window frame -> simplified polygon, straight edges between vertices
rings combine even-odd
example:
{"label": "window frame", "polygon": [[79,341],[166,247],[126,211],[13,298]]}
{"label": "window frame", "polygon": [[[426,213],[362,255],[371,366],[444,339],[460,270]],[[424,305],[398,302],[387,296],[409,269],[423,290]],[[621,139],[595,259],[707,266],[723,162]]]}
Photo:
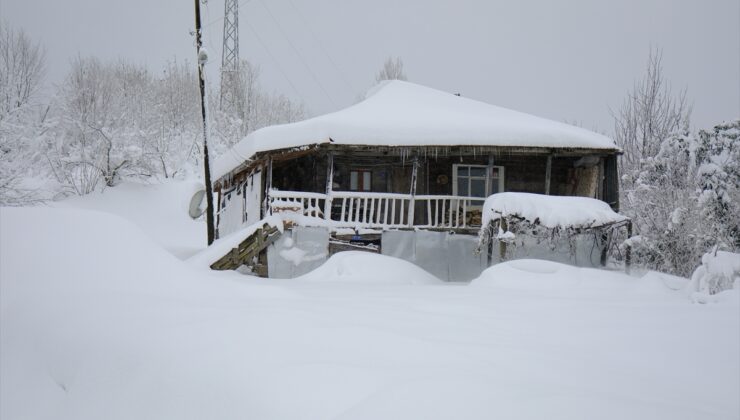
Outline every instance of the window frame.
{"label": "window frame", "polygon": [[[490,195],[491,195],[494,178],[492,176],[492,171],[489,171],[489,165],[470,164],[462,163],[460,164],[453,164],[453,177],[452,192],[454,196],[471,197],[470,192],[471,186],[470,179],[485,179],[485,196],[480,198],[484,199]],[[480,176],[463,176],[468,179],[468,193],[462,196],[458,190],[458,170],[461,168],[481,168],[485,170],[486,175],[482,177]],[[496,178],[498,185],[498,192],[504,192],[504,186],[505,170],[504,166],[490,166],[491,169],[496,168],[498,171],[498,178]]]}
{"label": "window frame", "polygon": [[[355,192],[372,192],[372,179],[373,177],[372,170],[368,169],[357,168],[349,169],[349,186],[348,190]],[[352,189],[352,177],[353,173],[357,173],[357,189]],[[365,174],[367,174],[368,182],[367,189],[365,189]]]}

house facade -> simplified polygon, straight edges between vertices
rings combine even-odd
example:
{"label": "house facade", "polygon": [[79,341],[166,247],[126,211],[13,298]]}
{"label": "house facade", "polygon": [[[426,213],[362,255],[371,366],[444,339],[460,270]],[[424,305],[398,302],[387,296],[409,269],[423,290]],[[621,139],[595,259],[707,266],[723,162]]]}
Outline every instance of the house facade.
{"label": "house facade", "polygon": [[[442,266],[442,260],[470,260],[466,255],[480,228],[483,201],[492,194],[507,191],[597,198],[618,209],[617,159],[620,151],[610,138],[580,128],[513,111],[406,82],[394,81],[377,86],[364,101],[338,112],[296,123],[256,130],[214,163],[214,189],[218,195],[217,227],[220,238],[275,214],[284,214],[289,233],[282,239],[292,246],[281,250],[279,240],[264,250],[269,276],[294,277],[322,262],[331,253],[349,249],[360,249],[398,256],[418,263],[422,259]],[[444,253],[420,257],[420,250],[435,247]],[[285,263],[299,267],[283,274]],[[486,264],[475,259],[476,265],[485,268]],[[445,268],[437,268],[437,274],[444,274]],[[301,236],[307,238],[300,249]],[[452,263],[447,262],[448,278]]]}

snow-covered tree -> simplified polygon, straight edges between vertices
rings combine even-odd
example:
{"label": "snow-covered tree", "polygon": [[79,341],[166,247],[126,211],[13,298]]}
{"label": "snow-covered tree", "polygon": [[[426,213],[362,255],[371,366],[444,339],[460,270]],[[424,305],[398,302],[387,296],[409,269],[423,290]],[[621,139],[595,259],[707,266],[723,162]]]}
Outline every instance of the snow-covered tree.
{"label": "snow-covered tree", "polygon": [[37,150],[36,139],[41,131],[46,112],[38,101],[38,93],[43,79],[45,58],[43,48],[29,39],[23,31],[15,31],[4,24],[0,28],[0,205],[20,205],[35,201],[40,198],[33,189],[23,185],[23,177],[31,171],[30,162],[34,161]]}
{"label": "snow-covered tree", "polygon": [[186,61],[182,63],[172,62],[168,63],[161,77],[154,81],[154,106],[153,137],[147,142],[146,153],[155,172],[165,178],[173,177],[198,164],[200,137],[202,133],[197,75],[193,67]]}
{"label": "snow-covered tree", "polygon": [[702,255],[714,247],[736,252],[740,249],[740,130],[740,119],[734,122],[721,124],[710,131],[700,131],[697,135],[686,132],[672,135],[663,141],[656,156],[643,159],[642,168],[635,177],[634,186],[626,195],[626,211],[633,219],[639,238],[633,242],[636,261],[650,268],[685,276],[689,276],[698,263]]}
{"label": "snow-covered tree", "polygon": [[697,184],[699,212],[702,223],[701,232],[703,242],[708,245],[715,244],[723,248],[735,251],[740,251],[740,119],[732,122],[718,125],[711,131],[700,130],[697,140],[698,144],[695,151],[697,162]]}
{"label": "snow-covered tree", "polygon": [[[236,90],[230,96],[234,98],[233,105],[224,107],[214,112],[214,135],[216,144],[212,145],[218,154],[231,146],[253,131],[266,126],[297,121],[305,117],[305,111],[302,104],[297,104],[287,97],[281,94],[265,92],[259,82],[260,69],[245,60],[241,60],[235,82],[231,87]],[[211,102],[215,102],[215,98],[211,98]],[[211,109],[218,109],[212,105]]]}
{"label": "snow-covered tree", "polygon": [[643,159],[654,157],[658,152],[663,141],[672,133],[689,130],[691,109],[686,97],[686,89],[676,95],[663,75],[662,62],[662,50],[655,48],[650,51],[645,74],[641,80],[636,81],[631,91],[625,99],[620,109],[614,114],[615,122],[615,138],[619,146],[624,150],[624,154],[620,160],[620,173],[627,174],[640,169]]}

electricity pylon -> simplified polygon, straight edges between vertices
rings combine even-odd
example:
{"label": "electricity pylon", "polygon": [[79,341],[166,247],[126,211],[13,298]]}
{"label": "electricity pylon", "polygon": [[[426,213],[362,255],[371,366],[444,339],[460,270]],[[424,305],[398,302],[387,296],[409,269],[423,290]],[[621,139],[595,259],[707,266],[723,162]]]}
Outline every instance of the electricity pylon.
{"label": "electricity pylon", "polygon": [[239,52],[238,8],[238,0],[225,0],[224,24],[223,29],[223,42],[221,72],[220,106],[222,109],[226,106],[233,106],[236,99],[235,94],[238,82]]}

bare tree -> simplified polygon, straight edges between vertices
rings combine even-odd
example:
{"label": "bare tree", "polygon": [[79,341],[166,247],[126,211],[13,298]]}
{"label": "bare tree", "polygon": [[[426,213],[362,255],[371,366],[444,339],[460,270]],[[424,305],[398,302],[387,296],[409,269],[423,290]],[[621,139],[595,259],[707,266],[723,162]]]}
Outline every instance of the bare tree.
{"label": "bare tree", "polygon": [[400,57],[396,57],[394,60],[392,57],[388,57],[380,71],[376,75],[376,82],[380,82],[384,80],[407,80],[406,74],[404,72],[403,67],[403,63]]}
{"label": "bare tree", "polygon": [[46,114],[36,106],[35,98],[40,88],[44,73],[45,55],[42,47],[29,39],[23,31],[15,31],[4,24],[0,28],[0,205],[22,205],[38,200],[33,191],[22,187],[22,175],[29,170],[28,164],[33,153],[32,143]]}
{"label": "bare tree", "polygon": [[41,46],[32,42],[22,30],[17,32],[4,25],[0,30],[0,105],[2,109],[0,113],[0,120],[8,116],[16,110],[20,109],[27,105],[38,91],[44,74],[45,64],[45,53]]}
{"label": "bare tree", "polygon": [[689,126],[691,107],[687,102],[685,89],[674,95],[671,87],[664,77],[662,67],[662,51],[656,47],[650,50],[647,66],[646,73],[642,79],[636,82],[619,110],[612,113],[615,120],[615,136],[618,145],[624,150],[624,154],[620,160],[620,173],[627,174],[641,167],[642,160],[656,155],[660,148],[661,143],[673,133],[679,131],[688,132]]}

